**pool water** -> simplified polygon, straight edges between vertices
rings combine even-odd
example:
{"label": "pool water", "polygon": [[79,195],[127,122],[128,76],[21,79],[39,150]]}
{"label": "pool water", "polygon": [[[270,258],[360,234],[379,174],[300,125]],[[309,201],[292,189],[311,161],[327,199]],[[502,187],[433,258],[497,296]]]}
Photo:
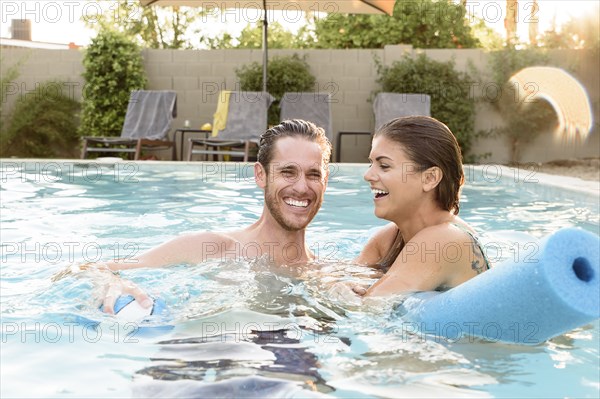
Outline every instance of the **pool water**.
{"label": "pool water", "polygon": [[[175,265],[167,269],[126,271],[123,275],[168,302],[169,315],[151,317],[140,324],[120,320],[99,312],[94,285],[88,277],[51,280],[55,274],[71,264],[133,256],[180,234],[202,230],[225,231],[252,223],[262,211],[262,191],[254,185],[251,164],[223,164],[31,162],[4,160],[1,171],[1,297],[2,349],[0,353],[1,397],[338,397],[342,398],[417,397],[596,397],[600,396],[599,327],[598,321],[533,347],[472,339],[452,342],[404,330],[391,314],[393,300],[360,301],[344,289],[346,282],[370,282],[374,277],[369,270],[351,263],[373,231],[386,223],[373,216],[370,190],[362,178],[366,165],[331,165],[331,176],[323,207],[308,229],[307,239],[318,260],[302,268],[274,267],[263,260],[210,262],[198,265]],[[520,231],[540,238],[562,227],[576,226],[599,234],[600,224],[597,195],[554,188],[539,183],[535,175],[524,181],[489,168],[467,168],[468,182],[462,194],[460,215],[480,232],[496,239],[488,254],[495,262],[516,255],[513,244],[498,239],[503,231]]]}

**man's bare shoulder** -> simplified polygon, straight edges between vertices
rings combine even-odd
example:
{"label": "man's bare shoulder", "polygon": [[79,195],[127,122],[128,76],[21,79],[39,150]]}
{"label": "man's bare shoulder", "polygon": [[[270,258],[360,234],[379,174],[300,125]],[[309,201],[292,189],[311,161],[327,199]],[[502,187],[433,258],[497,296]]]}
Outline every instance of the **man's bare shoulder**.
{"label": "man's bare shoulder", "polygon": [[180,244],[193,244],[197,245],[203,243],[203,242],[207,243],[226,244],[233,243],[237,241],[235,232],[230,233],[220,232],[207,232],[196,232],[183,234],[175,238],[173,241],[176,241]]}
{"label": "man's bare shoulder", "polygon": [[185,248],[188,253],[196,253],[199,251],[205,252],[207,250],[212,253],[216,251],[221,252],[235,245],[239,241],[234,233],[214,232],[195,232],[181,235],[172,240],[174,247]]}

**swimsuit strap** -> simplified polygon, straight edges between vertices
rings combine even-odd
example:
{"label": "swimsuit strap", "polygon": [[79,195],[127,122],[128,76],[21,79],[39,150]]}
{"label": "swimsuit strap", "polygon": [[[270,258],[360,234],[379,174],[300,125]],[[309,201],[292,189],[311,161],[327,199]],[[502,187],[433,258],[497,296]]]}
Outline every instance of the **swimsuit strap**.
{"label": "swimsuit strap", "polygon": [[489,270],[491,266],[491,264],[485,253],[485,252],[481,244],[474,234],[469,230],[463,226],[457,223],[449,223],[452,225],[456,227],[470,236],[473,241],[478,248],[484,260],[486,265],[486,269]]}

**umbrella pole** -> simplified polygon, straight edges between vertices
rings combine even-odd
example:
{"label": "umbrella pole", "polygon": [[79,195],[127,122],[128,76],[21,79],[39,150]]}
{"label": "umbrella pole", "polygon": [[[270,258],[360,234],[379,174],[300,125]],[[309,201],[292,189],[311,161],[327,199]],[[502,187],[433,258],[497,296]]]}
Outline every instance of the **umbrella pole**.
{"label": "umbrella pole", "polygon": [[268,27],[267,4],[267,0],[263,0],[264,19],[263,20],[263,41],[262,45],[263,49],[263,91],[267,93],[267,82],[268,60]]}

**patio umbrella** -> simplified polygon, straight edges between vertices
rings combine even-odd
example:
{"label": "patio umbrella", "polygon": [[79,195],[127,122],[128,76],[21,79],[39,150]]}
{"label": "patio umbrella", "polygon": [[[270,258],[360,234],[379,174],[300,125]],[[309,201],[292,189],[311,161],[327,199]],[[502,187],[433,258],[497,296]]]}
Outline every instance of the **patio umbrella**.
{"label": "patio umbrella", "polygon": [[268,28],[267,10],[283,10],[292,12],[299,11],[334,13],[361,14],[392,14],[396,0],[140,0],[143,6],[149,6],[153,5],[164,6],[177,6],[200,7],[211,9],[217,8],[222,9],[246,9],[246,8],[263,10],[263,41],[262,45],[263,53],[263,91],[267,92],[268,48],[267,42]]}

